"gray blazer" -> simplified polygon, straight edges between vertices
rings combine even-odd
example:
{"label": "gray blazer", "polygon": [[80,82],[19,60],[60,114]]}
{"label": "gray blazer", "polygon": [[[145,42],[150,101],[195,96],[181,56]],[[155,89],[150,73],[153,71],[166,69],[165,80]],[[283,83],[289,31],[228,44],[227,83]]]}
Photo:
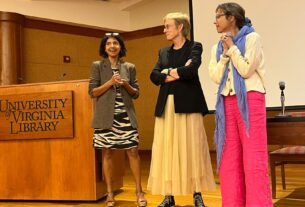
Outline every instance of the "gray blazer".
{"label": "gray blazer", "polygon": [[[116,93],[114,87],[112,87],[102,95],[96,98],[96,102],[95,106],[94,115],[91,126],[94,128],[105,129],[111,128],[113,123],[114,113],[115,99]],[[119,71],[121,78],[127,80],[132,87],[137,88],[137,91],[133,97],[128,93],[124,87],[121,87],[122,98],[125,105],[126,110],[131,122],[132,127],[136,128],[138,127],[133,101],[132,99],[138,98],[139,94],[139,87],[138,82],[136,78],[136,72],[135,65],[121,60],[119,63]],[[91,70],[91,75],[89,85],[89,95],[93,98],[92,93],[93,89],[102,85],[110,79],[111,79],[113,75],[110,62],[108,58],[106,58],[101,61],[96,61],[92,63]]]}

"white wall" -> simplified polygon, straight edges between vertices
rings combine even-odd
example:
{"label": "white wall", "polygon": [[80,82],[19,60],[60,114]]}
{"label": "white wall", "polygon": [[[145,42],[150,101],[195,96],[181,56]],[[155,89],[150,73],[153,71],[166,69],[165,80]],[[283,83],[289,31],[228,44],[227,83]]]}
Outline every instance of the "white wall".
{"label": "white wall", "polygon": [[[260,34],[262,38],[266,62],[267,100],[267,107],[280,106],[280,90],[278,84],[279,81],[285,81],[286,85],[285,93],[287,106],[300,105],[305,105],[305,57],[304,53],[305,43],[305,28],[304,24],[305,14],[305,1],[303,0],[245,0],[236,0],[235,2],[240,4],[246,10],[246,14],[251,20],[256,31]],[[210,57],[210,52],[212,45],[218,41],[219,34],[217,33],[213,23],[215,19],[215,10],[218,4],[225,2],[217,0],[210,1],[208,0],[193,0],[194,35],[196,40],[202,42],[204,46],[203,63],[200,74],[201,80],[208,103],[210,109],[214,109],[217,86],[210,79],[208,73],[208,64]]]}
{"label": "white wall", "polygon": [[116,30],[123,30],[121,31],[129,30],[130,26],[129,21],[129,12],[119,10],[118,5],[100,1],[56,1],[46,0],[42,1],[22,0],[0,0],[0,11],[14,12],[25,15],[31,17],[41,18],[50,20],[55,21],[60,21],[75,24],[83,25],[87,25],[91,27],[108,28]]}
{"label": "white wall", "polygon": [[31,17],[45,19],[57,22],[63,22],[96,28],[109,29],[107,30],[130,31],[148,28],[161,25],[163,16],[168,12],[177,11],[188,13],[189,9],[188,4],[188,0],[133,0],[106,2],[94,0],[0,0],[0,11],[14,12]]}
{"label": "white wall", "polygon": [[181,12],[189,14],[189,0],[150,0],[150,1],[146,3],[131,10],[130,11],[130,16],[131,28],[132,30],[136,30],[138,28],[147,28],[147,26],[145,25],[158,26],[163,24],[163,18],[167,13],[172,12]]}

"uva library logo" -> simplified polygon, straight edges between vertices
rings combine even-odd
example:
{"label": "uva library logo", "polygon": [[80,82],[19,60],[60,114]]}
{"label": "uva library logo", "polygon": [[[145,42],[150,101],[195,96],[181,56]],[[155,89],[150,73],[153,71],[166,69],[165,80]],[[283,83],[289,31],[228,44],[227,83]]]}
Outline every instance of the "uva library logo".
{"label": "uva library logo", "polygon": [[62,91],[58,92],[51,92],[27,94],[10,95],[0,96],[0,119],[1,123],[0,130],[0,139],[24,139],[47,138],[73,137],[73,116],[72,91]]}

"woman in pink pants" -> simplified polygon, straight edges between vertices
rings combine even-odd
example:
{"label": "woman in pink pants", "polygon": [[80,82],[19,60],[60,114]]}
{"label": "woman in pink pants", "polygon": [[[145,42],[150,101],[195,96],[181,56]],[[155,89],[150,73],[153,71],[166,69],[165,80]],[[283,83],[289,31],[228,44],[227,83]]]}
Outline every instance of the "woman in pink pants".
{"label": "woman in pink pants", "polygon": [[268,159],[266,125],[265,94],[264,79],[265,72],[264,65],[264,57],[260,37],[254,30],[249,19],[245,17],[245,10],[239,5],[235,3],[226,3],[218,5],[216,9],[216,18],[214,23],[220,36],[220,40],[212,49],[209,67],[209,72],[213,81],[219,84],[216,107],[216,122],[215,139],[217,150],[217,161],[220,179],[223,207],[268,207],[272,206],[269,176],[268,175]]}

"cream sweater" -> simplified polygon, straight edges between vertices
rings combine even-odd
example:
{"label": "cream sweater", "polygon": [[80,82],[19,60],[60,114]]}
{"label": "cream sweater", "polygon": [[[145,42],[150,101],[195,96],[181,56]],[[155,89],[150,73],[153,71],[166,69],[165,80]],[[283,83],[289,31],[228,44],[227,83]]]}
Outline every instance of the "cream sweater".
{"label": "cream sweater", "polygon": [[232,64],[234,65],[238,72],[245,80],[246,90],[249,91],[256,91],[260,92],[265,93],[265,84],[264,78],[265,74],[264,63],[264,56],[261,42],[260,37],[257,33],[253,32],[246,36],[245,54],[246,55],[242,56],[240,50],[234,45],[228,50],[226,54],[228,57],[220,56],[220,59],[217,63],[216,54],[217,44],[212,47],[211,55],[211,59],[209,65],[209,74],[211,78],[215,83],[220,84],[221,80],[223,76],[226,64],[229,62],[229,66],[228,77],[226,81],[225,86],[221,94],[225,96],[231,95],[235,94],[232,68]]}

